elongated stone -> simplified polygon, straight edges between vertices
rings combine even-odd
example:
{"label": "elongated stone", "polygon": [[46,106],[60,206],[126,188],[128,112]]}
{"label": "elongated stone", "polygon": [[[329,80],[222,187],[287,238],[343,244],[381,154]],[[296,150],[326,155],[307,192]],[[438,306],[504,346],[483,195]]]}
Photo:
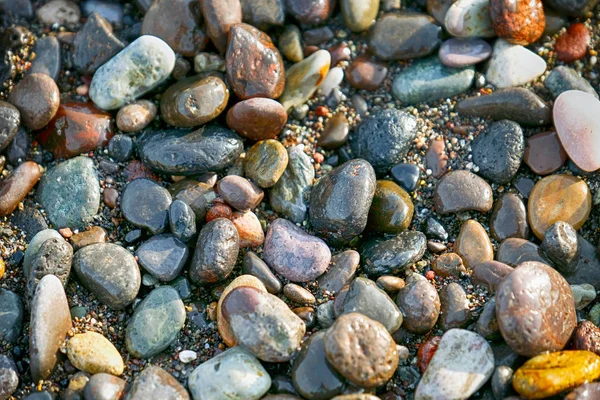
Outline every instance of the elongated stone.
{"label": "elongated stone", "polygon": [[0,182],[0,216],[6,216],[12,213],[36,184],[40,178],[41,173],[39,165],[31,161],[27,161],[16,168],[13,172]]}
{"label": "elongated stone", "polygon": [[318,50],[310,56],[295,64],[287,70],[285,88],[282,95],[278,100],[287,111],[306,102],[314,93],[329,71],[331,61],[331,57],[329,52],[325,50]]}

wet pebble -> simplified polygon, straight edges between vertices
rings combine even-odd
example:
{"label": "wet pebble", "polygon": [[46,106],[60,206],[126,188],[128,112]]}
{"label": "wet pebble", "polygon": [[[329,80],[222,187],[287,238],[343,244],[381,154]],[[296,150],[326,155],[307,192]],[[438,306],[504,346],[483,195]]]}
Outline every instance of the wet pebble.
{"label": "wet pebble", "polygon": [[119,129],[125,132],[131,133],[140,131],[150,124],[157,114],[157,107],[151,102],[147,100],[137,100],[121,108],[117,114],[116,119],[116,124]]}
{"label": "wet pebble", "polygon": [[21,122],[28,128],[32,130],[37,130],[42,128],[48,124],[56,114],[60,101],[60,96],[58,87],[52,78],[45,74],[32,74],[25,77],[13,88],[8,97],[8,101],[16,107],[20,113]]}
{"label": "wet pebble", "polygon": [[290,300],[295,303],[300,304],[315,304],[316,300],[313,294],[306,289],[299,285],[292,283],[287,283],[283,288],[283,294]]}
{"label": "wet pebble", "polygon": [[331,60],[331,56],[329,52],[325,50],[318,50],[306,58],[291,66],[286,72],[286,82],[284,92],[278,100],[287,112],[294,107],[300,106],[306,102],[315,92],[329,71]]}
{"label": "wet pebble", "polygon": [[497,321],[495,310],[495,297],[491,297],[485,304],[482,311],[477,320],[475,327],[475,331],[481,335],[488,340],[495,340],[501,337]]}
{"label": "wet pebble", "polygon": [[513,271],[513,268],[508,265],[498,261],[488,261],[477,264],[473,268],[472,279],[474,283],[486,286],[490,293],[494,293],[502,280]]}
{"label": "wet pebble", "polygon": [[[439,181],[435,189],[433,199],[436,212],[440,214],[448,214],[469,211],[487,212],[492,208],[493,202],[493,196],[491,188],[488,183],[476,175],[466,170],[457,170],[448,173]],[[455,188],[460,188],[459,192]]]}
{"label": "wet pebble", "polygon": [[489,13],[489,2],[485,0],[459,0],[452,3],[445,14],[444,21],[444,25],[447,31],[453,36],[462,38],[471,37],[477,37],[488,38],[496,36]]}
{"label": "wet pebble", "polygon": [[332,293],[337,293],[354,278],[355,273],[359,265],[360,259],[359,253],[354,250],[347,250],[335,255],[331,259],[331,264],[326,273],[320,276],[317,280],[320,289]]}
{"label": "wet pebble", "polygon": [[191,400],[187,390],[173,376],[163,369],[157,366],[151,365],[147,365],[141,373],[139,373],[129,388],[126,396],[127,400],[142,400],[155,397],[159,398],[177,400]]}
{"label": "wet pebble", "polygon": [[217,218],[204,225],[199,233],[195,252],[190,267],[189,275],[192,282],[199,284],[202,283],[214,283],[225,279],[232,271],[235,265],[239,250],[239,235],[235,226],[230,220],[223,218]]}
{"label": "wet pebble", "polygon": [[496,201],[490,217],[489,226],[491,235],[498,241],[513,237],[525,239],[529,234],[529,228],[527,222],[526,208],[519,196],[512,193],[505,193]]}
{"label": "wet pebble", "polygon": [[357,89],[373,91],[377,90],[383,83],[387,75],[388,71],[387,65],[379,62],[366,55],[362,55],[355,58],[354,60],[345,71],[346,79],[350,85]]}
{"label": "wet pebble", "polygon": [[14,343],[16,342],[21,331],[24,314],[23,304],[21,298],[15,293],[7,289],[0,289],[0,341],[5,341],[9,343]]}
{"label": "wet pebble", "polygon": [[155,235],[147,241],[141,244],[136,251],[136,256],[140,265],[146,270],[161,281],[167,282],[172,280],[177,277],[186,263],[189,256],[189,251],[186,245],[173,235],[169,234]]}
{"label": "wet pebble", "polygon": [[464,222],[454,244],[454,250],[464,261],[467,267],[472,268],[482,262],[494,260],[493,246],[483,226],[475,220],[469,220]]}
{"label": "wet pebble", "polygon": [[99,226],[92,226],[89,230],[80,232],[73,235],[70,239],[74,252],[86,246],[97,243],[103,243],[107,241],[107,233],[105,229]]}
{"label": "wet pebble", "polygon": [[133,155],[134,145],[133,140],[129,136],[118,134],[113,137],[109,142],[108,151],[110,157],[118,162],[124,162],[130,159]]}
{"label": "wet pebble", "polygon": [[245,171],[247,176],[263,188],[269,188],[275,185],[282,175],[288,164],[288,154],[284,146],[277,140],[270,139],[258,142],[254,145],[246,152],[246,156],[244,160]]}
{"label": "wet pebble", "polygon": [[368,225],[368,229],[383,233],[398,233],[407,229],[411,223],[414,211],[414,205],[408,193],[394,182],[389,180],[377,180],[375,192],[371,206],[369,210]]}
{"label": "wet pebble", "polygon": [[573,333],[572,343],[571,347],[575,350],[584,350],[592,352],[596,354],[600,353],[600,330],[592,321],[584,320],[578,324]]}
{"label": "wet pebble", "polygon": [[201,7],[202,15],[206,24],[207,33],[215,47],[222,53],[226,52],[228,36],[232,26],[242,22],[242,8],[240,0],[208,0],[201,3]]}
{"label": "wet pebble", "polygon": [[262,30],[266,30],[270,27],[275,26],[283,26],[285,18],[285,0],[241,0],[243,19],[246,22]]}
{"label": "wet pebble", "polygon": [[123,214],[128,221],[137,227],[144,228],[155,234],[163,232],[166,228],[168,224],[168,211],[172,201],[171,194],[165,189],[152,180],[146,179],[136,179],[127,184],[123,193],[121,201],[121,207]]}
{"label": "wet pebble", "polygon": [[330,150],[339,148],[347,142],[350,129],[349,123],[344,113],[336,113],[333,117],[328,120],[318,141],[318,145],[324,149]]}
{"label": "wet pebble", "polygon": [[86,384],[84,392],[84,398],[92,400],[115,400],[120,398],[125,392],[126,382],[122,379],[107,373],[98,373],[91,376],[88,383]]}
{"label": "wet pebble", "polygon": [[58,278],[65,287],[70,274],[73,252],[72,248],[63,238],[52,238],[43,242],[39,249],[31,261],[28,271],[27,291],[29,296],[33,297],[36,288],[40,281],[44,276],[52,274]]}
{"label": "wet pebble", "polygon": [[77,3],[69,0],[52,0],[36,10],[36,16],[40,23],[50,25],[57,24],[61,25],[69,23],[72,24],[78,23],[81,16],[81,12]]}
{"label": "wet pebble", "polygon": [[31,68],[26,72],[29,74],[41,73],[50,76],[53,80],[57,81],[59,77],[61,68],[61,48],[59,42],[55,36],[45,36],[37,39],[33,48],[33,52],[37,55],[31,64]]}
{"label": "wet pebble", "polygon": [[272,139],[280,133],[284,126],[287,120],[287,114],[283,106],[278,102],[274,100],[265,98],[252,98],[235,104],[227,113],[227,126],[245,138],[256,141]]}
{"label": "wet pebble", "polygon": [[445,331],[455,328],[462,328],[470,321],[471,317],[467,295],[463,288],[457,282],[452,282],[442,288],[440,292],[440,304],[441,302],[440,316],[438,322],[441,329]]}
{"label": "wet pebble", "polygon": [[217,190],[220,196],[231,206],[243,212],[256,208],[261,202],[264,196],[263,190],[250,181],[242,177],[234,175],[229,175],[220,180],[217,184]]}
{"label": "wet pebble", "polygon": [[286,12],[301,23],[309,25],[317,25],[326,21],[332,14],[335,7],[335,0],[285,0],[286,8]]}
{"label": "wet pebble", "polygon": [[584,78],[575,70],[563,65],[554,67],[544,82],[545,87],[551,92],[554,98],[558,97],[560,94],[569,90],[579,90],[590,94],[597,98],[598,98],[598,94],[588,81]]}
{"label": "wet pebble", "polygon": [[262,245],[264,242],[265,237],[261,223],[256,214],[251,211],[245,212],[233,212],[231,220],[238,231],[239,239],[239,244],[240,248],[255,248]]}
{"label": "wet pebble", "polygon": [[20,120],[20,114],[18,109],[11,104],[0,100],[0,150],[3,150],[8,147],[19,130]]}
{"label": "wet pebble", "polygon": [[434,260],[431,265],[432,270],[436,273],[437,276],[444,277],[460,277],[461,274],[465,274],[467,272],[465,267],[461,258],[458,254],[454,253],[444,253]]}
{"label": "wet pebble", "polygon": [[268,292],[272,294],[276,294],[280,292],[282,288],[282,285],[280,281],[273,273],[266,264],[256,253],[249,251],[244,255],[242,267],[242,272],[245,274],[252,275],[259,279],[264,285]]}
{"label": "wet pebble", "polygon": [[430,331],[437,322],[441,308],[440,298],[434,286],[424,277],[417,273],[413,273],[405,280],[406,286],[399,291],[396,302],[403,316],[403,328],[412,333],[422,334]]}
{"label": "wet pebble", "polygon": [[571,289],[573,294],[576,309],[581,310],[588,306],[591,302],[595,300],[596,296],[596,291],[594,287],[590,284],[585,283],[583,284],[575,285],[571,285]]}
{"label": "wet pebble", "polygon": [[416,231],[408,231],[400,233],[391,239],[383,240],[371,240],[364,244],[360,251],[363,262],[363,269],[369,276],[376,277],[383,275],[392,275],[405,269],[421,259],[426,249],[426,238],[423,233]]}
{"label": "wet pebble", "polygon": [[373,23],[378,14],[380,2],[376,0],[359,1],[355,0],[341,0],[340,5],[341,11],[343,16],[345,25],[353,32],[359,32],[367,30]]}
{"label": "wet pebble", "polygon": [[557,270],[564,274],[570,274],[576,271],[581,255],[581,247],[579,244],[577,233],[573,227],[567,223],[562,221],[557,221],[548,227],[545,232],[542,240],[541,247],[544,252],[552,261]]}
{"label": "wet pebble", "polygon": [[302,46],[302,42],[301,33],[298,27],[289,23],[284,29],[279,38],[279,48],[281,52],[288,60],[292,62],[297,63],[303,60],[304,56]]}
{"label": "wet pebble", "polygon": [[509,265],[515,267],[526,261],[536,261],[550,265],[551,263],[546,256],[541,248],[536,244],[527,240],[518,238],[508,238],[500,243],[497,251],[496,260]]}
{"label": "wet pebble", "polygon": [[417,187],[419,181],[420,175],[420,171],[417,165],[413,164],[406,163],[402,163],[396,165],[391,168],[390,173],[393,179],[403,188],[407,191],[410,192],[414,191]]}
{"label": "wet pebble", "polygon": [[87,19],[80,30],[76,33],[73,43],[73,63],[76,68],[86,74],[92,75],[104,64],[124,48],[124,44],[113,34],[113,30],[110,22],[94,11]]}
{"label": "wet pebble", "polygon": [[31,160],[23,163],[16,168],[0,182],[0,216],[6,216],[11,214],[18,206],[20,202],[24,200],[27,195],[39,181],[41,175],[40,166]]}

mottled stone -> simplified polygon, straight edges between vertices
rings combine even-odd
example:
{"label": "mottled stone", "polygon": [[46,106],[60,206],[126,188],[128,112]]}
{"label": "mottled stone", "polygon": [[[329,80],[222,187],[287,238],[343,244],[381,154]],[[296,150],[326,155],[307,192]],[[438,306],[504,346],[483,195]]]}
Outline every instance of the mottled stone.
{"label": "mottled stone", "polygon": [[443,42],[438,53],[439,58],[443,64],[449,67],[453,67],[458,68],[477,64],[489,58],[492,52],[491,46],[484,40],[476,38],[452,38]]}
{"label": "mottled stone", "polygon": [[554,49],[557,56],[558,60],[565,62],[572,62],[585,57],[591,40],[591,34],[586,26],[582,23],[574,23],[566,31],[559,36],[556,40]]}
{"label": "mottled stone", "polygon": [[9,215],[17,208],[19,204],[33,188],[39,180],[41,175],[40,166],[31,160],[23,163],[16,168],[0,182],[0,217]]}
{"label": "mottled stone", "polygon": [[172,202],[171,194],[164,188],[159,185],[155,182],[148,179],[135,179],[126,185],[121,201],[121,208],[124,216],[129,222],[138,227],[148,229],[151,233],[155,234],[163,232],[166,228],[168,224],[168,213],[169,207]]}
{"label": "mottled stone", "polygon": [[246,153],[244,161],[245,170],[247,176],[263,188],[270,188],[276,184],[285,170],[288,164],[288,154],[285,148],[279,141],[273,139],[269,139],[255,143]]}
{"label": "mottled stone", "polygon": [[545,26],[545,17],[542,0],[528,1],[521,1],[513,2],[505,0],[492,0],[489,5],[490,17],[493,27],[497,35],[511,43],[522,45],[528,45],[536,41],[542,36]]}
{"label": "mottled stone", "polygon": [[403,315],[403,328],[412,333],[422,334],[428,332],[433,328],[437,321],[440,313],[440,299],[436,290],[425,277],[417,273],[410,274],[405,282],[406,286],[399,291],[396,302]]}
{"label": "mottled stone", "polygon": [[414,206],[408,193],[403,189],[392,181],[386,180],[379,180],[376,184],[376,188],[372,203],[369,210],[368,225],[368,229],[384,233],[398,233],[407,229],[411,223],[414,210]]}
{"label": "mottled stone", "polygon": [[116,124],[119,129],[125,132],[136,132],[140,131],[150,124],[157,114],[157,107],[151,101],[145,100],[137,100],[121,108],[117,114],[116,119]]}
{"label": "mottled stone", "polygon": [[336,1],[334,0],[286,0],[286,12],[302,24],[315,25],[325,22],[332,14],[335,7]]}
{"label": "mottled stone", "polygon": [[152,365],[148,365],[136,378],[131,385],[128,390],[125,400],[141,400],[153,398],[157,398],[175,400],[190,400],[190,396],[186,390],[171,374],[159,367]]}
{"label": "mottled stone", "polygon": [[324,50],[318,50],[303,60],[298,62],[287,70],[284,92],[278,100],[288,112],[292,108],[304,104],[315,92],[329,71],[331,61],[331,57],[328,51]]}
{"label": "mottled stone", "polygon": [[115,375],[122,375],[124,368],[124,364],[121,356],[119,352],[109,340],[100,334],[95,332],[91,332],[81,333],[74,336],[67,342],[67,354],[70,362],[78,369],[91,374],[102,373],[109,373]]}
{"label": "mottled stone", "polygon": [[42,128],[50,122],[57,112],[60,101],[60,96],[58,87],[52,78],[45,74],[38,73],[25,76],[19,83],[14,86],[8,97],[8,101],[16,107],[20,113],[21,123],[31,130],[37,130]]}
{"label": "mottled stone", "polygon": [[400,233],[391,239],[383,240],[378,240],[374,239],[365,243],[360,252],[363,259],[363,269],[369,276],[376,277],[383,275],[393,275],[409,267],[422,258],[426,249],[426,238],[423,233],[416,231],[407,231]]}
{"label": "mottled stone", "polygon": [[126,382],[122,379],[106,373],[98,373],[90,377],[89,381],[85,387],[84,394],[84,398],[92,400],[119,400],[125,393]]}
{"label": "mottled stone", "polygon": [[113,30],[110,22],[94,11],[89,17],[75,36],[73,43],[73,63],[76,68],[86,74],[92,75],[104,64],[124,48],[124,44],[113,34]]}
{"label": "mottled stone", "polygon": [[12,359],[5,355],[0,355],[0,399],[5,400],[11,398],[11,395],[17,390],[19,382],[19,374],[16,365]]}
{"label": "mottled stone", "polygon": [[598,94],[591,84],[575,70],[563,65],[555,66],[544,81],[544,85],[552,94],[554,98],[557,98],[560,94],[569,90],[579,90],[588,93],[597,98],[598,98]]}
{"label": "mottled stone", "polygon": [[225,279],[232,271],[235,265],[239,250],[239,235],[235,226],[231,221],[223,218],[218,218],[205,224],[199,234],[194,255],[190,267],[190,278],[193,282],[198,284],[205,283],[214,283]]}
{"label": "mottled stone", "polygon": [[464,289],[457,282],[451,282],[442,288],[440,292],[440,302],[441,304],[440,317],[438,321],[440,328],[445,331],[450,329],[466,327],[471,317],[467,295]]}
{"label": "mottled stone", "polygon": [[436,273],[437,276],[444,277],[459,277],[467,272],[465,267],[461,258],[458,254],[454,253],[444,253],[434,260],[431,265],[432,270]]}
{"label": "mottled stone", "polygon": [[278,102],[274,100],[265,98],[252,98],[235,104],[227,113],[227,126],[245,138],[256,141],[272,139],[280,133],[287,121],[287,114],[283,106]]}
{"label": "mottled stone", "polygon": [[263,30],[265,30],[273,26],[283,26],[285,18],[285,7],[284,0],[241,0],[243,20],[251,25]]}
{"label": "mottled stone", "polygon": [[469,211],[487,212],[492,208],[493,202],[493,196],[491,188],[488,183],[476,175],[466,170],[456,170],[445,175],[438,183],[435,189],[433,199],[436,212],[440,214],[448,214]]}
{"label": "mottled stone", "polygon": [[78,4],[69,0],[51,0],[36,10],[37,19],[43,24],[51,25],[56,24],[62,25],[65,24],[73,24],[78,23],[81,16],[81,13]]}
{"label": "mottled stone", "polygon": [[27,290],[28,296],[33,297],[36,288],[43,277],[51,274],[57,277],[65,287],[70,274],[73,253],[73,249],[63,238],[52,238],[43,242],[39,249],[34,256],[28,269]]}
{"label": "mottled stone", "polygon": [[579,243],[577,234],[574,228],[566,222],[558,221],[548,227],[545,232],[542,240],[541,247],[544,252],[553,263],[557,270],[566,275],[572,274],[577,268],[581,255],[581,247]]}
{"label": "mottled stone", "polygon": [[459,37],[478,37],[487,38],[494,37],[496,34],[493,28],[489,13],[489,2],[486,0],[459,0],[452,3],[445,14],[444,21],[445,28],[452,36]]}

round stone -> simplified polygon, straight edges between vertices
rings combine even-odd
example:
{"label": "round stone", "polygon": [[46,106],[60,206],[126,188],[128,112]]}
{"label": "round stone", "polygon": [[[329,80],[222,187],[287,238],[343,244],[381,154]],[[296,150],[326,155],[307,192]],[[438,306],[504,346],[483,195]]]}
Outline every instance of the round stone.
{"label": "round stone", "polygon": [[387,65],[376,61],[367,55],[362,55],[355,58],[345,71],[345,75],[348,82],[356,89],[374,91],[378,89],[383,83],[386,77],[387,77],[388,69]]}
{"label": "round stone", "polygon": [[396,299],[396,302],[403,316],[403,328],[412,333],[423,334],[429,332],[435,325],[439,317],[441,304],[439,296],[434,286],[423,276],[417,273],[412,273],[405,281],[405,287],[400,290]]}
{"label": "round stone", "polygon": [[432,262],[431,268],[435,272],[437,276],[444,277],[459,277],[467,272],[461,257],[455,253],[446,253],[442,254]]}
{"label": "round stone", "polygon": [[379,1],[375,0],[368,0],[364,1],[356,0],[341,0],[340,5],[345,24],[352,32],[359,32],[367,30],[372,25],[376,18],[379,10]]}
{"label": "round stone", "polygon": [[254,141],[259,141],[268,139],[272,139],[280,133],[287,121],[287,114],[283,106],[278,102],[274,100],[266,98],[253,98],[238,102],[228,111],[226,120],[228,127],[232,129],[244,137]]}
{"label": "round stone", "polygon": [[317,25],[326,21],[333,13],[335,6],[335,0],[285,0],[286,8],[286,12],[301,23],[309,25]]}
{"label": "round stone", "polygon": [[477,265],[473,268],[472,279],[474,283],[486,286],[490,293],[496,292],[497,287],[504,278],[513,271],[513,268],[499,261],[486,261]]}
{"label": "round stone", "polygon": [[28,272],[27,291],[29,296],[33,296],[36,287],[44,276],[51,274],[60,279],[61,283],[65,286],[70,274],[73,252],[72,247],[62,238],[52,238],[45,241],[40,247],[31,261],[30,267]]}
{"label": "round stone", "polygon": [[284,146],[277,140],[270,139],[258,142],[247,151],[244,165],[247,176],[263,188],[268,188],[275,185],[287,167],[288,161],[288,154]]}
{"label": "round stone", "polygon": [[75,368],[91,374],[102,373],[107,373],[115,375],[122,375],[124,368],[124,364],[121,356],[118,351],[110,341],[100,334],[95,332],[86,332],[74,336],[67,342],[67,353],[69,360]]}
{"label": "round stone", "polygon": [[139,263],[143,268],[161,281],[167,282],[176,278],[186,263],[189,255],[189,251],[186,245],[173,235],[169,234],[155,235],[147,241],[141,244],[136,251],[136,255]]}
{"label": "round stone", "polygon": [[133,140],[129,136],[118,134],[111,139],[109,143],[108,150],[109,156],[114,160],[118,162],[124,162],[130,159],[133,155],[134,145]]}
{"label": "round stone", "polygon": [[545,26],[545,17],[542,0],[512,2],[509,0],[491,0],[489,6],[490,16],[493,28],[498,36],[513,44],[528,45],[536,41],[542,36]]}
{"label": "round stone", "polygon": [[102,400],[117,399],[124,394],[126,387],[126,381],[110,374],[104,373],[99,373],[92,375],[85,387],[84,394],[85,398]]}
{"label": "round stone", "polygon": [[207,283],[212,283],[224,280],[232,271],[235,265],[239,251],[239,235],[235,226],[230,220],[223,218],[217,218],[204,225],[198,236],[195,252],[190,267],[189,274],[191,281],[198,284]]}
{"label": "round stone", "polygon": [[440,214],[447,214],[471,211],[487,212],[492,208],[493,202],[493,196],[491,187],[487,182],[471,172],[464,170],[456,170],[448,173],[439,181],[434,191],[433,199],[436,212]]}
{"label": "round stone", "polygon": [[369,212],[368,226],[370,230],[385,233],[398,233],[408,228],[411,222],[414,211],[414,206],[408,193],[394,182],[387,180],[379,180],[376,184],[376,188],[372,203]]}
{"label": "round stone", "polygon": [[440,48],[438,55],[443,64],[450,67],[463,67],[477,64],[489,58],[492,52],[491,46],[484,40],[476,38],[452,38],[443,42]]}
{"label": "round stone", "polygon": [[117,114],[116,119],[117,128],[125,132],[136,132],[140,131],[150,124],[157,114],[157,107],[151,101],[145,100],[138,100],[127,105],[121,108]]}
{"label": "round stone", "polygon": [[491,234],[496,240],[501,241],[511,237],[521,238],[524,239],[528,237],[529,231],[525,206],[520,197],[512,193],[505,193],[496,202],[492,211],[489,224]]}
{"label": "round stone", "polygon": [[136,179],[126,185],[121,201],[121,208],[124,216],[129,222],[138,227],[148,229],[151,233],[155,234],[163,232],[166,228],[168,224],[168,211],[172,201],[171,193],[152,180],[146,179]]}
{"label": "round stone", "polygon": [[404,189],[409,192],[413,191],[417,188],[419,181],[420,175],[420,171],[418,166],[414,164],[405,163],[401,163],[394,166],[390,171],[392,178]]}
{"label": "round stone", "polygon": [[45,74],[37,73],[28,75],[19,82],[11,91],[7,100],[12,104],[20,111],[21,120],[26,127],[32,130],[40,129],[47,125],[57,112],[60,101],[60,95],[58,87],[52,78]]}
{"label": "round stone", "polygon": [[0,355],[0,399],[6,400],[10,398],[13,393],[17,390],[19,382],[19,374],[16,365],[12,359],[5,355]]}
{"label": "round stone", "polygon": [[328,120],[318,141],[319,146],[325,149],[336,149],[344,145],[348,139],[350,128],[349,123],[344,113],[338,113]]}
{"label": "round stone", "polygon": [[243,212],[256,208],[261,202],[264,196],[263,190],[250,181],[242,177],[235,175],[229,175],[220,180],[217,184],[217,190],[220,196],[231,206]]}
{"label": "round stone", "polygon": [[256,214],[251,211],[245,212],[234,212],[232,215],[231,220],[237,229],[239,237],[239,244],[240,248],[255,248],[262,245],[264,243],[265,237],[261,223]]}

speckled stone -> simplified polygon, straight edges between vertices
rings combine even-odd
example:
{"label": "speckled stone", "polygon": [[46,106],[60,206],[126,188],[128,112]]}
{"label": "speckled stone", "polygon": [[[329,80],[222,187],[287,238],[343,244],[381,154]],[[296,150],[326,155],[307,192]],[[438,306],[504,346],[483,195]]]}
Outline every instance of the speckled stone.
{"label": "speckled stone", "polygon": [[405,282],[405,287],[400,290],[396,299],[397,304],[404,317],[403,320],[403,328],[410,332],[420,334],[428,332],[433,328],[437,321],[440,313],[440,298],[435,288],[426,278],[419,274],[414,273],[409,275]]}
{"label": "speckled stone", "polygon": [[143,400],[153,398],[158,398],[174,400],[191,400],[187,391],[171,374],[159,367],[152,365],[148,365],[138,375],[129,388],[125,400]]}
{"label": "speckled stone", "polygon": [[20,114],[17,108],[8,102],[0,101],[0,150],[4,150],[10,144],[17,133],[20,123]]}
{"label": "speckled stone", "polygon": [[288,164],[288,154],[284,146],[277,140],[269,139],[255,143],[246,153],[244,161],[245,170],[247,177],[263,188],[270,188],[276,184],[284,172]]}
{"label": "speckled stone", "polygon": [[91,332],[81,333],[74,336],[67,342],[67,353],[69,360],[75,368],[91,374],[102,373],[109,373],[115,375],[122,375],[124,368],[123,360],[119,352],[109,340],[102,335],[98,333],[90,331]]}
{"label": "speckled stone", "polygon": [[552,94],[555,99],[562,93],[569,90],[579,90],[590,94],[597,98],[598,98],[598,94],[588,81],[584,78],[575,70],[563,65],[553,67],[548,77],[544,81],[545,86]]}
{"label": "speckled stone", "polygon": [[332,15],[336,2],[335,0],[286,0],[286,12],[301,23],[309,25],[317,25],[323,23]]}
{"label": "speckled stone", "polygon": [[16,365],[12,359],[5,355],[0,355],[0,399],[5,400],[9,399],[13,393],[17,390],[19,382],[19,373]]}
{"label": "speckled stone", "polygon": [[136,132],[140,131],[150,124],[157,114],[157,107],[151,102],[147,100],[138,100],[127,105],[121,108],[117,114],[116,119],[116,124],[119,129],[125,132]]}
{"label": "speckled stone", "polygon": [[217,218],[204,225],[198,236],[196,246],[196,250],[192,259],[189,274],[192,281],[197,284],[218,282],[225,279],[232,271],[235,265],[239,251],[239,235],[235,226],[230,220],[223,218]]}
{"label": "speckled stone", "polygon": [[489,5],[490,17],[494,29],[497,35],[511,43],[522,45],[528,45],[536,41],[542,36],[545,26],[545,17],[542,0],[512,2],[509,0],[491,0]]}
{"label": "speckled stone", "polygon": [[15,343],[20,335],[21,331],[24,313],[23,304],[21,298],[15,293],[7,289],[0,289],[0,341],[5,341],[9,343]]}
{"label": "speckled stone", "polygon": [[110,22],[96,12],[92,12],[83,25],[81,29],[77,32],[73,41],[73,63],[76,68],[86,74],[93,75],[99,67],[103,65],[124,48],[124,44],[113,34],[113,30]]}

